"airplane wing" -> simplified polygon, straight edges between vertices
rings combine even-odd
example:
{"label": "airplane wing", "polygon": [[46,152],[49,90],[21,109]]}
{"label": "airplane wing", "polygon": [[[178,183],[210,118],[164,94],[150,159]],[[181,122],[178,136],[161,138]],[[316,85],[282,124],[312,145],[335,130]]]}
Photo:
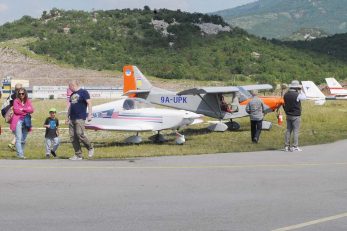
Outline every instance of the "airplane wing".
{"label": "airplane wing", "polygon": [[239,88],[238,87],[230,86],[228,87],[213,87],[195,88],[189,89],[176,93],[179,95],[191,95],[206,94],[210,94],[227,93],[238,92],[239,90]]}
{"label": "airplane wing", "polygon": [[[194,88],[185,90],[177,93],[179,95],[189,95],[208,94],[213,94],[226,93],[239,92],[240,90],[240,88],[236,86],[227,86],[223,87],[212,87]],[[254,90],[268,90],[273,88],[272,85],[268,84],[258,84],[254,85],[250,85],[242,86],[240,87],[247,91]]]}
{"label": "airplane wing", "polygon": [[149,131],[153,131],[153,127],[148,125],[141,124],[129,125],[103,125],[95,123],[94,124],[92,120],[90,123],[88,123],[85,125],[86,129],[97,130],[101,130],[120,131],[131,131],[138,132]]}
{"label": "airplane wing", "polygon": [[254,85],[250,85],[240,86],[244,89],[248,91],[255,90],[271,90],[273,88],[272,85],[268,84],[258,84]]}

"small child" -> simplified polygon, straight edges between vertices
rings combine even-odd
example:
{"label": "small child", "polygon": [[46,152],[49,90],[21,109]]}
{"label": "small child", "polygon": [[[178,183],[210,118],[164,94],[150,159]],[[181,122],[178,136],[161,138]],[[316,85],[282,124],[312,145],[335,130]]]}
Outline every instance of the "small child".
{"label": "small child", "polygon": [[56,109],[52,107],[49,111],[50,116],[46,118],[44,125],[45,129],[46,127],[45,138],[46,154],[46,158],[50,158],[51,153],[53,157],[56,157],[56,151],[60,143],[59,136],[59,128],[58,130],[59,125],[59,121],[56,117]]}

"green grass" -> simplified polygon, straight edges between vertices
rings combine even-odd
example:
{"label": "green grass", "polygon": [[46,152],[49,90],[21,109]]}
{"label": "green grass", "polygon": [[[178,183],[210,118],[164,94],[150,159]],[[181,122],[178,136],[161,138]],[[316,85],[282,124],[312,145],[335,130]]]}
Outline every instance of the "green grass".
{"label": "green grass", "polygon": [[[244,118],[236,120],[241,124],[241,130],[236,132],[213,133],[206,130],[207,124],[201,124],[189,127],[180,132],[186,135],[185,145],[178,145],[174,144],[175,137],[170,130],[162,132],[169,141],[163,144],[154,144],[147,139],[154,133],[149,132],[141,134],[145,143],[138,145],[128,145],[123,143],[124,139],[134,134],[125,132],[91,131],[87,131],[87,135],[93,142],[96,149],[95,154],[95,158],[118,158],[183,155],[214,153],[239,152],[282,149],[283,145],[285,125],[278,126],[275,113],[266,114],[266,119],[274,123],[271,131],[263,131],[258,144],[252,144],[250,138],[250,129],[249,118]],[[347,138],[347,124],[344,122],[347,114],[347,101],[329,101],[323,106],[314,106],[312,101],[308,101],[303,104],[302,126],[300,132],[300,145],[302,146],[322,143],[326,143]],[[58,111],[63,111],[65,107],[65,100],[34,100],[35,113],[33,115],[33,123],[35,128],[42,127],[44,120],[48,115],[47,110],[51,107],[56,107]],[[28,136],[25,154],[27,158],[34,159],[44,158],[44,130],[34,130]],[[0,138],[0,158],[4,158],[8,159],[15,158],[15,152],[10,151],[7,146],[12,138],[12,136],[9,130],[4,130]],[[69,142],[68,131],[63,129],[61,133],[62,142],[57,152],[60,158],[67,158],[73,155],[73,151],[71,143]],[[64,120],[65,114],[58,114],[61,124]],[[8,127],[1,118],[0,123],[3,129]],[[93,103],[98,104],[107,100],[94,100]],[[213,120],[210,118],[205,118],[206,121]],[[62,128],[68,128],[63,123]],[[87,151],[83,149],[85,157]]]}

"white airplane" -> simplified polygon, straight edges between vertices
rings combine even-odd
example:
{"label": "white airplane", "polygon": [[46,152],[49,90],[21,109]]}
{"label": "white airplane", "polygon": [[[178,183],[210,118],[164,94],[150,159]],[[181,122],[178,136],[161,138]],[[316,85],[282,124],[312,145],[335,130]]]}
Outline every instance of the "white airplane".
{"label": "white airplane", "polygon": [[176,143],[181,145],[185,141],[184,136],[178,133],[177,130],[185,126],[202,122],[201,115],[183,110],[165,109],[154,108],[151,103],[143,99],[137,98],[127,98],[95,106],[93,106],[93,117],[91,121],[86,123],[86,128],[94,130],[108,130],[121,131],[136,132],[137,134],[126,139],[125,143],[135,143],[137,144],[142,142],[142,138],[138,134],[138,132],[151,131],[156,131],[158,132],[155,136],[155,141],[160,142],[165,140],[159,132],[168,129],[176,130]]}
{"label": "white airplane", "polygon": [[324,95],[318,87],[311,81],[301,81],[303,87],[302,89],[308,100],[312,100],[314,101],[316,105],[322,105],[325,103],[326,99],[325,95]]}
{"label": "white airplane", "polygon": [[335,78],[325,78],[326,82],[327,82],[328,88],[332,97],[335,99],[347,99],[347,89],[344,88],[337,82]]}

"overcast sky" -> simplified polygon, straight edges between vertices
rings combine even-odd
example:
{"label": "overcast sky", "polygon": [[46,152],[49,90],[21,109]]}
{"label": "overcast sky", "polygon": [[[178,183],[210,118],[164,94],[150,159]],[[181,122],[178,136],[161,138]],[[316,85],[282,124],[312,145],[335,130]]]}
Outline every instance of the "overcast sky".
{"label": "overcast sky", "polygon": [[49,10],[55,7],[61,9],[69,10],[72,9],[89,11],[93,9],[98,10],[133,8],[143,8],[143,6],[147,5],[152,9],[166,8],[174,10],[179,9],[183,11],[207,13],[230,8],[256,1],[257,0],[0,0],[0,25],[6,22],[10,22],[18,19],[25,15],[28,15],[34,17],[39,17],[44,10]]}

